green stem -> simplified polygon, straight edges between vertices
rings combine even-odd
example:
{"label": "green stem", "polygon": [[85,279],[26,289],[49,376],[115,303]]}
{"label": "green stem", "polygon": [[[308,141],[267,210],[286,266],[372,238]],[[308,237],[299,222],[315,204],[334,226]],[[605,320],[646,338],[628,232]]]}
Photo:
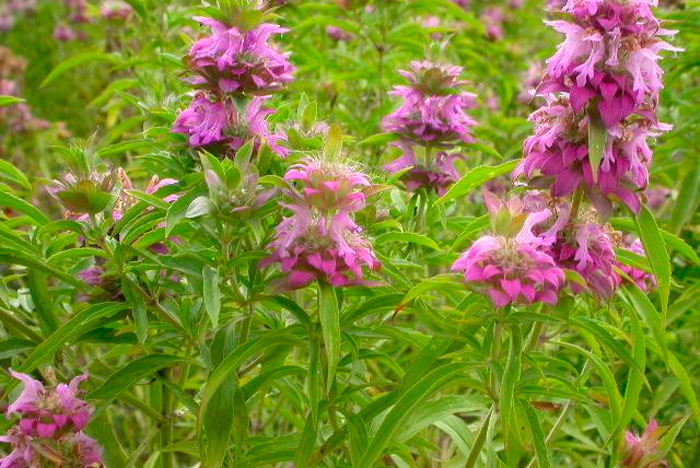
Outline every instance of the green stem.
{"label": "green stem", "polygon": [[572,206],[570,218],[571,222],[575,222],[577,220],[581,206],[582,201],[584,193],[583,194],[583,190],[580,185],[574,193],[574,197],[572,202]]}
{"label": "green stem", "polygon": [[[171,415],[173,402],[172,393],[167,385],[162,385],[162,413],[164,420],[161,430],[161,449],[163,449],[171,445],[172,443],[173,421]],[[165,468],[173,468],[173,452],[161,450],[162,467]],[[162,375],[163,379],[168,379],[168,372],[167,370]]]}
{"label": "green stem", "polygon": [[[492,366],[500,360],[503,329],[503,325],[498,318],[493,329],[493,335],[491,345],[490,362]],[[498,398],[499,392],[497,386],[497,376],[493,369],[491,369],[489,380],[489,389],[494,402],[498,402]]]}
{"label": "green stem", "polygon": [[538,345],[540,337],[544,328],[544,322],[536,322],[533,327],[529,336],[525,347],[525,351],[530,351],[534,349]]}

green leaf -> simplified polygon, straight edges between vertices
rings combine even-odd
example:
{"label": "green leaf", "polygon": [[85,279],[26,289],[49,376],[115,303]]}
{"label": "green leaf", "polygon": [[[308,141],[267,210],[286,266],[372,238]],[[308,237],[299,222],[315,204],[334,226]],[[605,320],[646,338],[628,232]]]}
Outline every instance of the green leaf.
{"label": "green leaf", "polygon": [[598,173],[599,167],[605,151],[607,138],[607,131],[598,111],[596,106],[590,106],[588,113],[588,154],[591,167],[593,180],[597,182]]}
{"label": "green leaf", "polygon": [[[522,333],[519,326],[511,327],[510,346],[507,361],[505,366],[501,383],[499,399],[500,413],[499,417],[502,423],[503,438],[505,443],[507,454],[515,453],[519,448],[515,443],[515,437],[513,433],[512,422],[512,413],[515,406],[515,387],[520,377],[522,348]],[[506,456],[510,461],[510,455]]]}
{"label": "green leaf", "polygon": [[20,186],[27,191],[31,190],[31,184],[24,173],[8,161],[0,159],[0,178]]}
{"label": "green leaf", "polygon": [[93,62],[105,62],[113,64],[119,63],[120,59],[118,56],[99,52],[85,52],[69,58],[56,66],[42,82],[39,88],[43,88],[67,72],[82,65]]}
{"label": "green leaf", "polygon": [[682,183],[672,211],[669,228],[672,233],[679,234],[685,225],[694,215],[700,202],[700,167],[696,167],[685,176]]}
{"label": "green leaf", "polygon": [[7,192],[0,191],[0,206],[7,207],[24,214],[28,216],[35,221],[37,225],[43,225],[49,223],[49,218],[46,216],[38,209],[29,203],[18,197]]}
{"label": "green leaf", "polygon": [[128,309],[128,304],[120,303],[104,303],[93,305],[76,314],[68,321],[62,325],[45,340],[36,347],[22,364],[19,369],[20,372],[30,372],[37,368],[40,364],[49,360],[63,346],[67,343],[70,343],[83,334],[96,328],[101,325],[103,321],[110,318],[117,313],[122,312]]}
{"label": "green leaf", "polygon": [[25,100],[21,98],[15,96],[9,95],[0,95],[0,108],[2,108],[10,106],[19,103],[24,102]]}
{"label": "green leaf", "polygon": [[661,349],[664,360],[667,360],[668,354],[668,350],[666,340],[666,334],[662,318],[647,295],[633,282],[626,290],[627,296],[632,306],[641,317],[651,331],[654,338]]}
{"label": "green leaf", "polygon": [[338,301],[333,287],[324,283],[319,283],[318,310],[328,364],[327,385],[329,389],[332,385],[340,358],[341,346],[340,312],[339,313]]}
{"label": "green leaf", "polygon": [[671,275],[671,266],[669,256],[663,238],[652,213],[644,206],[640,210],[639,216],[635,217],[635,222],[648,259],[653,272],[658,282],[658,293],[661,301],[662,315],[666,315],[670,293]]}
{"label": "green leaf", "polygon": [[110,375],[100,387],[88,393],[87,398],[93,400],[104,400],[109,401],[113,400],[136,384],[140,381],[152,375],[159,370],[183,362],[195,363],[197,362],[189,358],[179,356],[164,354],[149,354],[130,362]]}
{"label": "green leaf", "polygon": [[380,133],[371,136],[362,140],[357,144],[360,146],[379,145],[383,145],[396,139],[396,135],[393,133]]}
{"label": "green leaf", "polygon": [[478,432],[465,464],[465,468],[473,468],[475,467],[482,449],[487,437],[488,431],[493,413],[493,407],[491,407]]}
{"label": "green leaf", "polygon": [[208,266],[205,266],[202,271],[203,283],[203,295],[206,311],[214,328],[218,327],[218,322],[221,305],[221,295],[219,285],[219,277],[218,270]]}
{"label": "green leaf", "polygon": [[332,124],[328,132],[327,139],[323,150],[324,158],[328,161],[332,161],[336,160],[340,157],[342,150],[342,141],[343,137],[341,128],[336,124]]}
{"label": "green leaf", "polygon": [[461,363],[449,363],[433,370],[425,375],[413,385],[406,390],[386,416],[366,449],[358,466],[362,468],[370,468],[381,455],[388,444],[395,439],[398,433],[403,429],[402,425],[414,410],[436,391],[450,384],[456,380],[459,374],[466,366]]}
{"label": "green leaf", "polygon": [[409,290],[397,306],[395,307],[399,309],[425,293],[429,291],[436,291],[456,289],[460,290],[464,289],[463,283],[457,280],[454,275],[438,275],[424,280]]}
{"label": "green leaf", "polygon": [[394,242],[411,243],[423,246],[435,250],[440,250],[439,245],[431,238],[425,235],[415,233],[403,232],[387,232],[389,233],[382,234],[376,237],[374,243],[376,245],[381,245],[390,242]]}
{"label": "green leaf", "polygon": [[512,160],[496,166],[480,166],[471,170],[450,188],[447,193],[437,200],[435,203],[440,204],[463,196],[467,194],[475,188],[490,180],[510,172],[517,166],[518,160]]}
{"label": "green leaf", "polygon": [[633,342],[633,357],[636,365],[630,368],[627,381],[621,415],[605,445],[616,439],[629,424],[637,410],[638,406],[639,398],[643,386],[644,378],[644,371],[646,364],[646,351],[645,340],[640,323],[635,312],[630,312],[629,315],[631,326],[631,331]]}
{"label": "green leaf", "polygon": [[536,412],[531,405],[527,403],[523,403],[521,406],[525,413],[533,443],[539,468],[547,468],[551,467],[551,463],[546,445],[545,436],[543,430]]}

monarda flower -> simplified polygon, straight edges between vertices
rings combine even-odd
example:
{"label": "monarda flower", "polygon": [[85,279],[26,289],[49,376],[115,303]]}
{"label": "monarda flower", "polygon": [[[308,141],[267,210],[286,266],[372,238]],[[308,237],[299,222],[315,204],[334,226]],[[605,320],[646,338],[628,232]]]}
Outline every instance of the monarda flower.
{"label": "monarda flower", "polygon": [[330,25],[326,27],[326,34],[330,39],[341,42],[347,42],[352,41],[355,37],[353,34],[340,28],[335,26]]}
{"label": "monarda flower", "polygon": [[240,112],[232,100],[224,99],[215,102],[206,93],[197,92],[188,108],[182,111],[178,116],[173,127],[172,132],[188,136],[188,143],[192,148],[204,147],[220,148],[225,152],[229,150],[234,152],[241,148],[248,140],[254,139],[256,150],[264,141],[274,153],[283,158],[288,156],[290,150],[279,144],[287,139],[284,135],[270,132],[266,118],[275,111],[263,107],[266,97],[257,96],[250,100],[246,106],[244,112]]}
{"label": "monarda flower", "polygon": [[385,131],[392,132],[405,139],[422,144],[446,145],[458,142],[469,143],[474,141],[471,130],[476,123],[465,111],[475,106],[475,95],[459,89],[465,82],[458,79],[462,68],[457,66],[445,65],[424,61],[413,61],[409,71],[400,71],[400,74],[410,81],[410,86],[395,86],[391,94],[402,98],[403,102],[397,109],[384,118],[382,126]]}
{"label": "monarda flower", "polygon": [[571,21],[560,20],[547,22],[552,28],[566,36],[555,55],[547,61],[550,78],[542,85],[551,89],[557,83],[561,89],[570,93],[572,104],[577,112],[594,98],[605,126],[610,128],[644,105],[655,107],[659,92],[663,85],[661,79],[663,72],[658,63],[660,51],[681,51],[661,38],[674,35],[676,31],[664,30],[649,9],[656,1],[642,0],[568,0],[562,11],[571,15]]}
{"label": "monarda flower", "polygon": [[504,35],[503,27],[504,17],[503,9],[496,7],[491,7],[484,10],[480,18],[485,27],[488,38],[494,41],[503,39]]}
{"label": "monarda flower", "polygon": [[[657,287],[657,282],[655,276],[651,273],[628,265],[618,264],[619,268],[644,292],[649,292]],[[632,242],[626,242],[625,249],[643,258],[647,258],[645,250],[640,240],[635,238]]]}
{"label": "monarda flower", "polygon": [[[556,242],[550,249],[551,255],[561,267],[571,270],[579,274],[585,281],[589,289],[595,296],[610,300],[620,283],[620,279],[613,269],[616,263],[613,241],[606,226],[594,221],[587,221],[581,219],[567,224],[558,233]],[[574,293],[581,293],[584,287],[572,281],[571,288]]]}
{"label": "monarda flower", "polygon": [[300,188],[285,191],[289,201],[281,205],[292,211],[293,215],[283,219],[277,228],[275,238],[269,247],[274,249],[274,253],[260,264],[264,266],[279,262],[281,271],[285,274],[284,287],[288,289],[302,288],[317,279],[335,286],[344,286],[367,283],[363,279],[363,265],[374,271],[381,268],[370,243],[363,235],[362,229],[356,224],[351,215],[365,206],[365,195],[363,190],[371,185],[367,177],[345,164],[310,159],[289,169],[284,179],[289,182],[296,182]]}
{"label": "monarda flower", "polygon": [[6,414],[9,416],[16,415],[20,418],[18,423],[21,434],[31,437],[51,438],[62,433],[80,431],[87,425],[92,413],[92,408],[85,402],[78,398],[79,392],[78,387],[79,383],[87,379],[87,375],[76,376],[69,384],[60,384],[52,389],[45,388],[42,383],[25,374],[15,372],[10,370],[11,375],[22,382],[24,386],[22,391],[15,401],[7,407]]}
{"label": "monarda flower", "polygon": [[[126,191],[135,189],[133,184],[123,168],[117,169],[117,178],[121,185],[121,189],[113,206],[111,215],[113,220],[117,222],[121,220],[125,212],[131,207],[137,203],[136,199],[129,195]],[[157,175],[153,175],[149,181],[145,189],[145,193],[149,195],[155,195],[161,188],[177,184],[177,180],[169,178],[160,179]],[[167,203],[172,203],[178,200],[181,195],[177,193],[170,193],[161,199]]]}
{"label": "monarda flower", "polygon": [[493,234],[482,236],[452,264],[452,272],[463,272],[465,282],[476,291],[488,295],[495,307],[504,307],[512,304],[525,305],[538,302],[554,305],[558,302],[558,292],[565,283],[564,273],[547,251],[547,238],[536,236],[533,232],[536,226],[550,219],[552,212],[545,208],[538,211],[530,211],[527,202],[516,197],[505,203],[500,201],[487,192],[485,198],[491,214]]}
{"label": "monarda flower", "polygon": [[623,450],[621,465],[626,468],[663,468],[668,467],[668,463],[658,454],[659,439],[664,431],[653,418],[649,423],[641,436],[640,436],[629,430],[625,431],[625,446]]}
{"label": "monarda flower", "polygon": [[60,180],[54,180],[52,185],[47,187],[47,191],[59,201],[66,210],[64,215],[65,219],[86,220],[91,215],[95,215],[103,211],[112,199],[111,192],[114,186],[114,171],[92,171],[89,173],[76,175],[72,173],[66,173]]}
{"label": "monarda flower", "polygon": [[640,207],[640,192],[646,188],[649,180],[648,167],[651,161],[652,153],[646,138],[656,136],[670,128],[662,124],[653,125],[647,121],[637,119],[624,121],[608,135],[602,158],[595,176],[589,158],[588,135],[589,118],[584,112],[576,113],[569,103],[569,99],[565,95],[536,110],[528,119],[535,124],[534,134],[524,142],[524,157],[513,173],[514,178],[525,176],[535,188],[549,188],[553,197],[563,197],[571,194],[580,186],[585,190],[589,198],[602,213],[611,212],[610,198],[617,198],[637,213]]}
{"label": "monarda flower", "polygon": [[445,151],[438,151],[436,155],[424,163],[418,162],[413,147],[407,142],[401,141],[393,144],[404,152],[402,156],[383,167],[388,173],[395,173],[411,167],[401,178],[408,191],[415,191],[421,188],[435,191],[439,195],[444,195],[451,185],[460,178],[454,166],[455,160],[463,157],[458,153],[449,153]]}
{"label": "monarda flower", "polygon": [[292,80],[294,68],[289,62],[288,55],[277,50],[268,43],[271,35],[286,33],[288,30],[275,24],[263,23],[248,31],[243,31],[235,26],[230,27],[212,18],[196,17],[197,21],[211,29],[211,34],[197,41],[192,47],[189,54],[189,60],[198,77],[193,80],[194,85],[203,86],[216,93],[230,93],[234,92],[258,94],[268,94],[277,90]]}

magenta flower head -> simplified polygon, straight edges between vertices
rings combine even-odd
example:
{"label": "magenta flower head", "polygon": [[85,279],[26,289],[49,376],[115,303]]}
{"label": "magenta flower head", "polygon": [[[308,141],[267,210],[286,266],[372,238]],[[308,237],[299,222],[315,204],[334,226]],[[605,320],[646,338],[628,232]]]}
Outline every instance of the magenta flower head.
{"label": "magenta flower head", "polygon": [[196,17],[197,21],[211,29],[211,34],[197,41],[192,47],[189,54],[190,65],[199,76],[193,81],[196,85],[205,87],[216,94],[233,92],[257,94],[269,94],[280,89],[285,84],[292,80],[294,68],[289,61],[288,54],[282,53],[269,44],[270,37],[275,34],[281,34],[289,31],[275,24],[263,23],[245,31],[235,26],[229,26],[212,18]]}
{"label": "magenta flower head", "polygon": [[58,24],[54,29],[53,34],[53,38],[61,42],[68,42],[77,39],[77,35],[68,25]]}
{"label": "magenta flower head", "polygon": [[400,71],[400,74],[410,81],[410,86],[395,86],[391,94],[403,99],[402,105],[383,119],[382,126],[385,131],[396,133],[402,138],[422,144],[453,144],[457,142],[469,143],[474,141],[471,130],[476,123],[465,111],[475,106],[475,96],[459,89],[465,83],[459,79],[462,67],[439,64],[427,61],[413,61],[409,71]]}
{"label": "magenta flower head", "polygon": [[414,191],[423,188],[434,191],[439,195],[444,195],[451,185],[459,179],[459,175],[454,166],[455,160],[463,157],[458,153],[449,153],[445,151],[439,151],[432,157],[423,161],[419,161],[412,146],[409,142],[402,140],[393,144],[404,152],[401,157],[384,166],[385,170],[390,173],[400,172],[409,167],[411,168],[400,178],[405,184],[407,190]]}
{"label": "magenta flower head", "polygon": [[315,279],[337,286],[368,284],[363,278],[363,266],[376,271],[381,266],[374,253],[371,244],[364,236],[362,230],[352,218],[352,213],[365,207],[365,190],[371,186],[368,177],[347,164],[317,159],[308,159],[303,163],[292,166],[285,176],[285,181],[298,184],[285,191],[288,201],[281,205],[292,211],[292,216],[286,218],[278,225],[275,238],[269,247],[274,249],[273,254],[261,263],[262,267],[278,262],[285,277],[283,288],[296,289],[306,286]]}
{"label": "magenta flower head", "polygon": [[676,31],[664,30],[649,8],[657,4],[653,0],[568,0],[562,10],[570,15],[571,21],[557,20],[546,23],[566,36],[555,55],[548,60],[548,69],[552,86],[556,83],[571,94],[571,102],[577,112],[594,97],[605,127],[610,128],[644,105],[655,107],[659,92],[663,85],[661,79],[663,72],[658,64],[660,51],[681,51],[661,38],[674,35]]}
{"label": "magenta flower head", "polygon": [[[644,292],[650,292],[658,286],[655,276],[651,273],[628,265],[618,264],[619,268]],[[645,250],[640,240],[638,238],[629,242],[625,242],[625,249],[630,251],[632,253],[644,258],[647,258]]]}
{"label": "magenta flower head", "polygon": [[248,140],[254,139],[256,151],[263,142],[268,145],[272,152],[283,158],[288,156],[289,150],[280,144],[287,140],[283,134],[272,132],[269,128],[266,118],[275,111],[262,107],[267,97],[257,96],[248,102],[244,111],[240,112],[232,101],[225,99],[213,102],[208,94],[199,91],[194,97],[188,108],[182,111],[177,117],[171,132],[187,135],[189,145],[194,148],[203,147],[225,153],[229,151],[235,152],[243,146]]}
{"label": "magenta flower head", "polygon": [[[607,226],[599,224],[596,220],[585,220],[590,215],[586,213],[574,222],[568,222],[557,230],[557,241],[551,248],[552,255],[560,266],[578,273],[585,281],[590,292],[601,299],[610,299],[619,285],[621,280],[614,270],[616,263],[613,240]],[[573,281],[570,286],[574,293],[583,292],[584,288]],[[562,220],[568,220],[568,211],[562,215]]]}
{"label": "magenta flower head", "polygon": [[326,27],[326,35],[333,40],[341,42],[347,42],[352,41],[355,37],[353,34],[340,28],[335,26],[330,25]]}
{"label": "magenta flower head", "polygon": [[85,402],[78,398],[79,393],[78,386],[80,382],[87,379],[86,374],[75,377],[69,384],[60,384],[52,389],[45,388],[42,383],[25,374],[15,372],[10,370],[11,375],[22,382],[24,386],[18,398],[7,408],[6,415],[18,415],[20,419],[18,423],[20,431],[25,436],[45,438],[53,438],[69,432],[79,432],[87,425],[92,413],[92,408]]}
{"label": "magenta flower head", "polygon": [[504,35],[503,27],[504,17],[503,9],[496,7],[491,7],[484,10],[480,18],[485,27],[488,38],[494,41],[503,39]]}
{"label": "magenta flower head", "polygon": [[565,283],[564,273],[547,251],[549,240],[534,234],[533,230],[551,218],[552,214],[549,209],[536,205],[537,211],[533,211],[527,200],[515,197],[506,203],[498,199],[488,192],[484,194],[491,214],[493,234],[482,236],[452,264],[452,272],[462,272],[466,283],[476,291],[489,296],[495,307],[504,307],[512,304],[525,305],[538,302],[554,305],[558,302],[558,292]]}
{"label": "magenta flower head", "polygon": [[625,433],[625,446],[623,450],[621,466],[628,468],[663,468],[668,467],[668,463],[662,459],[658,452],[659,439],[665,430],[659,427],[656,421],[653,418],[649,423],[641,436],[638,435],[628,430]]}
{"label": "magenta flower head", "polygon": [[538,188],[549,188],[553,197],[567,197],[582,185],[589,198],[602,213],[610,212],[612,199],[620,200],[636,213],[640,207],[640,192],[647,187],[649,178],[648,169],[652,154],[646,138],[659,135],[670,127],[661,124],[651,124],[648,120],[630,119],[623,121],[607,137],[606,144],[599,166],[594,174],[588,151],[588,117],[584,112],[576,113],[565,95],[536,110],[529,118],[535,125],[535,133],[524,142],[524,157],[513,173],[514,178],[523,176]]}

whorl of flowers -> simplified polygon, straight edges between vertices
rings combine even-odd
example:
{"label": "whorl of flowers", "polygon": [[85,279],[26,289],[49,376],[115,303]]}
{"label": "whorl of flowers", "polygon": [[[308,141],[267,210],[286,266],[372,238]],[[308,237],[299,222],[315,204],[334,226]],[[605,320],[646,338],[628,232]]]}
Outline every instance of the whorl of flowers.
{"label": "whorl of flowers", "polygon": [[493,233],[483,236],[473,243],[452,265],[452,272],[462,272],[466,283],[475,290],[489,296],[495,307],[504,307],[511,304],[530,304],[539,302],[554,305],[558,302],[558,290],[565,285],[565,273],[547,251],[549,242],[548,236],[537,236],[532,232],[538,225],[552,218],[552,212],[546,208],[532,212],[526,200],[515,197],[505,203],[486,192],[485,197],[492,219],[492,227]]}
{"label": "whorl of flowers", "polygon": [[268,43],[271,35],[284,33],[289,30],[274,24],[263,23],[248,31],[244,31],[235,26],[229,26],[211,18],[203,17],[195,17],[197,21],[211,29],[211,34],[197,41],[192,47],[189,53],[189,60],[197,76],[192,82],[196,85],[226,93],[237,92],[257,94],[268,94],[279,89],[292,80],[294,68],[289,62],[288,55],[277,50]]}
{"label": "whorl of flowers", "polygon": [[16,425],[0,438],[0,442],[11,443],[11,452],[0,461],[0,468],[28,468],[38,466],[51,466],[101,467],[101,449],[97,443],[82,432],[91,417],[92,409],[87,403],[79,398],[78,384],[87,378],[87,375],[76,376],[69,384],[59,384],[54,388],[47,388],[40,382],[27,375],[10,370],[11,376],[23,382],[23,390],[14,402],[7,407],[6,413],[8,417],[15,416],[19,418]]}
{"label": "whorl of flowers", "polygon": [[[367,283],[363,279],[363,265],[373,270],[381,268],[371,244],[363,235],[362,230],[355,222],[351,214],[365,207],[365,189],[371,185],[368,177],[346,164],[318,159],[308,159],[289,168],[284,178],[291,186],[285,193],[287,201],[281,205],[292,212],[292,216],[284,218],[277,228],[275,238],[269,247],[275,250],[273,254],[262,262],[262,266],[279,262],[281,271],[285,274],[284,287],[288,289],[302,288],[317,279],[335,286],[343,286]],[[297,183],[297,188],[293,188],[292,183]]]}
{"label": "whorl of flowers", "polygon": [[[607,227],[599,223],[595,219],[587,220],[585,215],[568,223],[557,233],[557,239],[550,250],[557,263],[562,267],[577,272],[585,281],[588,288],[595,296],[605,299],[611,299],[620,283],[620,279],[613,268],[616,264],[613,240]],[[572,281],[571,286],[573,293],[579,293],[584,290],[582,285]]]}
{"label": "whorl of flowers", "polygon": [[663,71],[658,64],[661,51],[681,51],[661,38],[675,35],[675,31],[664,29],[651,11],[651,6],[656,6],[657,1],[647,0],[569,0],[562,10],[570,15],[570,21],[559,20],[546,23],[566,36],[554,56],[548,60],[548,70],[551,80],[558,82],[571,94],[571,100],[576,112],[591,100],[595,102],[606,127],[610,128],[643,106],[655,108],[661,88]]}
{"label": "whorl of flowers", "polygon": [[107,206],[111,199],[111,192],[114,186],[115,176],[114,171],[98,171],[94,170],[88,173],[75,175],[72,171],[65,174],[59,179],[55,180],[46,190],[61,203],[66,210],[63,217],[74,220],[87,220],[89,216],[102,212]]}
{"label": "whorl of flowers", "polygon": [[397,109],[385,117],[382,124],[385,131],[393,132],[406,139],[420,143],[449,144],[459,141],[466,143],[474,142],[470,129],[477,124],[465,111],[475,106],[475,95],[459,89],[465,83],[458,78],[463,68],[456,66],[439,64],[427,61],[413,61],[408,71],[403,70],[398,72],[410,82],[410,86],[395,86],[391,94],[402,98],[403,102]]}
{"label": "whorl of flowers", "polygon": [[623,450],[621,465],[626,468],[663,468],[668,467],[668,463],[657,454],[660,437],[664,431],[653,418],[640,436],[628,430],[625,433],[625,446]]}
{"label": "whorl of flowers", "polygon": [[[656,288],[658,284],[655,277],[652,273],[627,265],[620,264],[619,267],[642,291],[649,292]],[[641,257],[646,258],[646,252],[640,240],[637,238],[630,242],[625,242],[625,249]]]}
{"label": "whorl of flowers", "polygon": [[[454,161],[461,156],[455,151],[451,151],[456,144],[473,142],[472,128],[477,123],[465,112],[475,106],[475,95],[461,89],[465,82],[459,79],[462,69],[461,67],[427,61],[413,61],[410,66],[410,70],[398,72],[411,83],[407,86],[395,86],[391,94],[401,97],[403,101],[399,107],[383,119],[382,126],[385,131],[396,133],[400,140],[392,144],[402,150],[402,156],[384,167],[388,172],[393,173],[404,170],[409,166],[413,166],[402,178],[408,190],[414,190],[423,187],[441,194],[459,177],[454,168]],[[422,146],[420,157],[416,157],[417,151],[416,146]]]}
{"label": "whorl of flowers", "polygon": [[266,117],[275,111],[263,107],[264,102],[269,98],[261,96],[256,96],[248,102],[242,113],[231,99],[227,98],[212,101],[208,94],[201,92],[197,92],[188,108],[182,111],[177,118],[171,131],[188,136],[188,142],[191,147],[208,147],[213,146],[221,148],[225,152],[239,150],[249,139],[254,139],[256,150],[263,141],[267,144],[274,153],[284,158],[288,156],[289,150],[279,144],[286,140],[283,134],[273,133],[269,128]]}
{"label": "whorl of flowers", "polygon": [[610,199],[617,198],[634,211],[638,211],[640,206],[639,193],[647,187],[649,179],[648,167],[653,157],[646,137],[656,136],[669,128],[661,124],[655,124],[639,119],[627,119],[608,134],[601,160],[595,174],[589,156],[589,143],[588,139],[590,120],[586,112],[577,112],[566,94],[556,99],[548,99],[549,103],[532,113],[529,120],[535,124],[534,134],[527,139],[524,146],[524,158],[513,173],[514,177],[524,176],[537,188],[549,187],[553,196],[562,197],[571,194],[580,186],[585,190],[589,198],[600,208],[609,211]]}
{"label": "whorl of flowers", "polygon": [[411,166],[411,168],[402,178],[407,190],[414,191],[424,187],[434,190],[439,195],[444,195],[451,185],[460,178],[454,166],[455,160],[462,158],[462,154],[443,151],[438,151],[431,161],[423,162],[418,161],[413,147],[407,141],[400,141],[392,144],[402,150],[402,156],[383,167],[389,173],[399,172]]}

